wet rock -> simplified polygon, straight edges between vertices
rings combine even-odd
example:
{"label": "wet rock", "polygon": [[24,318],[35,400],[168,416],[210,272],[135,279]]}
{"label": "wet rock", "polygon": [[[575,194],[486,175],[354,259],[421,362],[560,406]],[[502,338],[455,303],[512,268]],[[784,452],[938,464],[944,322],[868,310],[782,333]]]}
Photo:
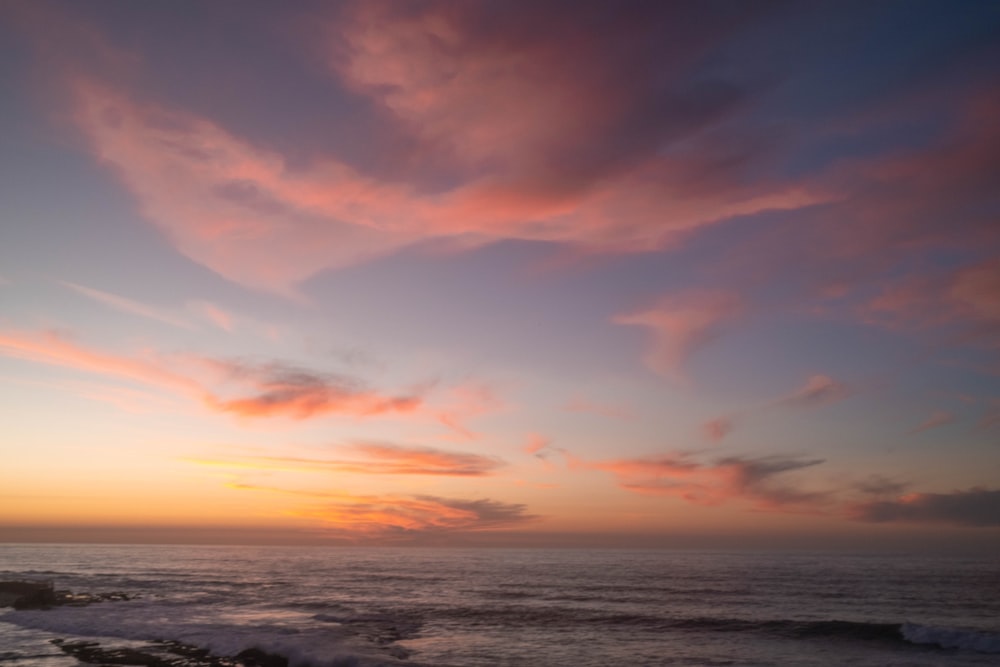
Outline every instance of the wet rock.
{"label": "wet rock", "polygon": [[268,653],[256,648],[251,648],[238,653],[236,657],[240,662],[248,667],[288,667],[288,659],[284,656]]}
{"label": "wet rock", "polygon": [[176,667],[177,663],[172,660],[128,647],[116,647],[106,648],[95,642],[84,641],[70,642],[56,640],[52,641],[65,652],[81,662],[104,665],[127,665],[143,667]]}
{"label": "wet rock", "polygon": [[68,641],[56,639],[51,642],[81,663],[107,666],[116,665],[140,667],[253,667],[235,659],[213,655],[207,650],[168,640],[161,640],[128,646],[105,645],[91,641]]}
{"label": "wet rock", "polygon": [[1,581],[0,586],[0,606],[12,606],[16,609],[27,609],[48,607],[56,603],[56,594],[51,581]]}
{"label": "wet rock", "polygon": [[43,609],[65,605],[82,606],[98,602],[131,600],[134,596],[119,591],[93,594],[85,593],[75,593],[65,590],[55,590],[51,581],[0,581],[0,607],[12,606],[16,609]]}

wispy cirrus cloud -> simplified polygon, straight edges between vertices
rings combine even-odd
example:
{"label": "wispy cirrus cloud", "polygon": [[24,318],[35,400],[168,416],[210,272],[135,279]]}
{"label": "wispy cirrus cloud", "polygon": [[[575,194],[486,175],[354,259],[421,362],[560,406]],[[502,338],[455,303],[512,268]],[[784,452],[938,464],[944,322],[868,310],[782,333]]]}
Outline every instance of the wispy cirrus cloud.
{"label": "wispy cirrus cloud", "polygon": [[189,321],[165,309],[153,307],[125,297],[89,287],[70,282],[62,281],[61,284],[75,292],[115,310],[167,324],[171,326],[186,329],[195,328]]}
{"label": "wispy cirrus cloud", "polygon": [[934,410],[925,420],[915,427],[906,432],[909,435],[919,433],[941,427],[956,422],[956,417],[952,412],[940,410]]}
{"label": "wispy cirrus cloud", "polygon": [[616,316],[612,321],[617,324],[640,326],[648,329],[651,340],[643,360],[651,370],[665,376],[679,376],[685,363],[691,355],[717,337],[745,311],[745,303],[736,293],[716,290],[692,290],[665,296],[648,308]]}
{"label": "wispy cirrus cloud", "polygon": [[0,352],[6,356],[19,358],[38,363],[53,365],[136,382],[166,390],[188,397],[201,397],[205,391],[202,385],[189,377],[170,369],[158,359],[149,355],[129,357],[104,352],[83,346],[63,336],[50,332],[26,332],[9,330],[0,332]]}
{"label": "wispy cirrus cloud", "polygon": [[708,439],[714,442],[720,442],[735,430],[737,423],[752,419],[758,414],[778,408],[783,409],[812,409],[846,400],[855,394],[855,389],[824,374],[817,374],[809,377],[802,386],[787,394],[764,404],[753,407],[728,415],[717,417],[707,421],[702,426],[703,432]]}
{"label": "wispy cirrus cloud", "polygon": [[948,271],[907,277],[890,285],[864,306],[864,313],[870,322],[898,329],[916,329],[936,333],[940,341],[946,343],[948,347],[963,346],[984,350],[991,355],[992,366],[985,369],[1000,373],[1000,304],[1000,260],[990,259],[973,263]]}
{"label": "wispy cirrus cloud", "polygon": [[478,434],[465,425],[471,419],[505,409],[507,405],[495,387],[482,381],[467,380],[456,384],[442,391],[439,403],[435,408],[437,421],[448,428],[461,439],[472,440],[477,438]]}
{"label": "wispy cirrus cloud", "polygon": [[705,435],[708,439],[714,442],[718,442],[724,439],[733,429],[735,425],[734,417],[718,417],[704,423],[702,427]]}
{"label": "wispy cirrus cloud", "polygon": [[579,462],[564,447],[556,446],[553,438],[547,437],[537,433],[533,433],[528,436],[527,441],[522,448],[523,452],[542,462],[545,468],[550,471],[556,470],[558,468],[552,459],[556,456],[561,456],[568,465],[572,466],[578,466]]}
{"label": "wispy cirrus cloud", "polygon": [[[90,299],[95,302],[121,312],[187,330],[199,329],[206,323],[232,334],[235,331],[239,317],[215,303],[200,299],[186,302],[183,307],[171,308],[154,306],[117,294],[67,281],[60,281],[61,284],[75,292]],[[251,324],[250,329],[262,330],[261,325],[244,321],[244,325]]]}
{"label": "wispy cirrus cloud", "polygon": [[234,332],[236,325],[236,316],[218,305],[204,300],[198,300],[188,304],[188,308],[197,312],[216,327],[230,333]]}
{"label": "wispy cirrus cloud", "polygon": [[850,387],[826,375],[819,374],[809,377],[805,384],[790,394],[775,401],[773,406],[792,408],[811,408],[838,402],[850,397],[854,392]]}
{"label": "wispy cirrus cloud", "polygon": [[[724,46],[730,33],[766,12],[763,8],[729,8],[724,11],[652,6],[621,13],[595,4],[567,14],[559,2],[497,8],[433,3],[404,9],[392,3],[350,3],[313,22],[324,36],[317,40],[343,93],[375,106],[374,131],[398,134],[406,148],[384,157],[377,167],[354,165],[348,155],[312,151],[309,160],[298,160],[208,118],[144,92],[139,58],[114,48],[93,28],[52,11],[21,11],[23,32],[36,38],[52,74],[69,93],[72,116],[97,160],[111,168],[135,199],[142,216],[158,227],[179,252],[230,280],[253,288],[297,296],[296,285],[321,271],[364,262],[425,241],[465,249],[505,239],[545,241],[598,252],[650,251],[677,243],[686,232],[735,217],[776,209],[799,209],[830,198],[813,183],[748,168],[747,155],[733,153],[730,140],[703,146],[705,132],[742,112],[759,91],[743,82],[693,76],[705,54]],[[559,27],[544,36],[529,28],[541,23]],[[517,114],[499,111],[510,100],[518,100]],[[646,68],[651,56],[670,67]]]}
{"label": "wispy cirrus cloud", "polygon": [[302,419],[332,414],[363,416],[416,412],[425,405],[422,397],[413,394],[387,395],[372,390],[355,378],[311,371],[282,362],[261,363],[199,357],[192,355],[157,355],[150,353],[135,357],[113,354],[89,348],[62,336],[46,332],[0,331],[0,354],[91,373],[110,378],[123,379],[162,389],[198,402],[217,412],[233,413],[245,417],[282,417]]}
{"label": "wispy cirrus cloud", "polygon": [[470,453],[449,451],[427,447],[408,446],[382,442],[358,442],[353,444],[330,447],[338,457],[318,458],[298,456],[272,456],[268,455],[246,456],[227,459],[187,459],[194,464],[223,468],[265,470],[292,470],[322,472],[334,472],[369,475],[397,475],[479,477],[493,474],[505,464],[496,458]]}
{"label": "wispy cirrus cloud", "polygon": [[533,433],[528,436],[526,444],[522,448],[525,453],[532,455],[538,454],[541,451],[551,445],[552,440],[537,433]]}

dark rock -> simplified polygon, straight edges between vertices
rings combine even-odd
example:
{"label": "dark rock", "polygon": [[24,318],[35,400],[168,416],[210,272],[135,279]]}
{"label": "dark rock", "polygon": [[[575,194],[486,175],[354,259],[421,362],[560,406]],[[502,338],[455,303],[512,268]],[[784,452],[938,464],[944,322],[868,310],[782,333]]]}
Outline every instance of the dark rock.
{"label": "dark rock", "polygon": [[105,648],[95,642],[81,641],[76,642],[54,641],[64,652],[76,658],[79,662],[104,665],[127,665],[145,667],[177,667],[175,661],[131,648]]}
{"label": "dark rock", "polygon": [[43,608],[51,606],[56,603],[56,594],[51,581],[1,581],[0,586],[0,606],[12,606],[16,609],[22,609]]}
{"label": "dark rock", "polygon": [[249,648],[237,654],[236,658],[248,667],[288,667],[288,659],[284,656],[268,653],[262,650],[255,648]]}
{"label": "dark rock", "polygon": [[135,597],[120,591],[93,594],[85,593],[79,594],[64,590],[55,590],[51,581],[0,581],[0,607],[12,606],[16,609],[44,609],[64,605],[83,606],[97,602],[118,601],[127,601]]}

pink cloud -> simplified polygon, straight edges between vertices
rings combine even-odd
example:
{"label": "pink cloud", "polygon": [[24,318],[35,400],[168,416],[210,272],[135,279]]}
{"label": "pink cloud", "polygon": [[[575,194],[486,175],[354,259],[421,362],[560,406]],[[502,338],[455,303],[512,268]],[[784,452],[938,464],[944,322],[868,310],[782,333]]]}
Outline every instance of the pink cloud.
{"label": "pink cloud", "polygon": [[425,406],[423,398],[416,395],[386,395],[367,389],[355,379],[313,372],[280,363],[252,364],[191,356],[160,357],[150,354],[135,358],[93,350],[52,333],[9,332],[0,332],[0,354],[120,379],[124,379],[159,388],[199,402],[215,411],[233,413],[246,417],[281,417],[303,419],[330,414],[372,416],[390,413],[417,413]]}
{"label": "pink cloud", "polygon": [[917,426],[909,431],[908,434],[915,434],[953,423],[956,419],[954,414],[948,411],[936,410],[926,419]]}
{"label": "pink cloud", "polygon": [[990,404],[986,411],[982,414],[978,423],[978,428],[985,430],[992,429],[1000,424],[1000,399],[993,399],[988,403]]}
{"label": "pink cloud", "polygon": [[435,405],[437,421],[453,431],[460,438],[471,440],[478,438],[478,434],[466,426],[466,422],[480,416],[500,411],[506,407],[506,403],[494,388],[482,382],[468,381],[453,386],[443,391],[440,399]]}
{"label": "pink cloud", "polygon": [[411,203],[400,190],[364,179],[348,166],[333,160],[302,173],[289,169],[281,156],[257,148],[237,138],[211,122],[188,114],[134,102],[127,94],[93,80],[76,79],[73,87],[77,104],[76,121],[87,136],[98,159],[111,166],[139,202],[143,214],[162,229],[180,252],[231,280],[262,289],[289,291],[292,285],[325,268],[363,260],[397,248],[415,239],[412,234],[392,232],[393,220],[404,219],[405,204]]}
{"label": "pink cloud", "polygon": [[669,455],[664,457],[643,459],[622,459],[584,463],[585,467],[606,471],[614,474],[622,488],[639,494],[677,497],[694,504],[715,505],[732,500],[746,500],[758,507],[774,509],[793,506],[813,506],[825,499],[825,494],[805,491],[775,481],[776,477],[820,464],[823,460],[770,457],[751,459],[736,457],[723,458],[711,463],[698,462],[685,455]]}
{"label": "pink cloud", "polygon": [[732,418],[726,417],[721,417],[710,420],[703,425],[703,430],[707,438],[715,442],[723,440],[734,428],[734,422]]}
{"label": "pink cloud", "polygon": [[552,440],[536,433],[529,434],[526,444],[522,448],[525,453],[533,455],[537,454],[544,449],[550,446]]}
{"label": "pink cloud", "polygon": [[385,466],[397,474],[430,474],[460,476],[482,476],[490,474],[503,463],[498,460],[478,454],[450,452],[430,448],[406,447],[384,443],[358,443],[350,449],[373,460],[375,469],[381,466]]}
{"label": "pink cloud", "polygon": [[62,282],[61,284],[86,297],[113,309],[130,314],[167,324],[178,328],[189,329],[193,328],[190,322],[164,309],[153,307],[125,297],[100,290],[69,282]]}
{"label": "pink cloud", "polygon": [[[676,239],[679,232],[733,217],[772,209],[797,208],[815,203],[818,197],[798,187],[769,191],[742,189],[699,192],[683,190],[686,165],[661,158],[572,194],[543,194],[526,187],[475,175],[442,195],[422,195],[410,186],[367,177],[332,157],[303,169],[290,169],[282,156],[258,148],[205,119],[132,100],[128,94],[88,79],[76,80],[77,122],[89,139],[96,155],[113,169],[137,199],[144,215],[161,228],[180,252],[229,279],[253,287],[292,294],[294,285],[322,270],[362,262],[426,239],[455,240],[466,246],[506,239],[558,241],[613,252],[654,250]],[[455,128],[456,134],[465,134],[468,128]]]}
{"label": "pink cloud", "polygon": [[644,359],[647,367],[664,376],[678,376],[683,365],[691,355],[718,336],[744,312],[744,304],[738,295],[730,292],[706,290],[693,290],[664,297],[650,308],[631,313],[616,316],[613,320],[617,324],[642,326],[650,330],[651,343]]}
{"label": "pink cloud", "polygon": [[[490,27],[482,6],[470,4],[411,6],[367,2],[353,4],[329,23],[323,46],[340,45],[330,64],[340,81],[378,107],[379,118],[416,147],[410,152],[386,156],[391,168],[364,171],[340,155],[311,155],[309,160],[295,160],[215,122],[141,93],[141,60],[108,44],[95,29],[53,11],[21,11],[23,32],[33,36],[50,72],[69,93],[68,109],[96,159],[109,167],[134,197],[140,212],[179,252],[230,280],[257,289],[297,296],[296,286],[321,271],[364,262],[427,240],[455,250],[506,239],[549,241],[597,252],[648,251],[676,243],[689,230],[765,210],[801,208],[829,198],[808,184],[749,179],[725,166],[731,162],[659,150],[725,120],[750,94],[735,87],[692,87],[685,82],[686,69],[756,11],[704,12],[697,29],[681,30],[669,41],[650,26],[672,26],[679,9],[650,7],[646,18],[596,9],[569,16],[542,6],[510,6],[499,26]],[[638,67],[649,55],[638,44],[663,52],[671,71]],[[559,27],[543,36],[525,28],[540,22]],[[513,99],[517,112],[504,111]]]}
{"label": "pink cloud", "polygon": [[235,317],[230,313],[215,304],[205,301],[198,301],[193,305],[202,315],[218,328],[230,333],[234,332],[235,326]]}
{"label": "pink cloud", "polygon": [[865,305],[863,311],[867,321],[900,330],[922,330],[938,336],[937,345],[951,347],[970,347],[990,354],[990,362],[983,364],[984,369],[1000,373],[1000,363],[997,359],[1000,346],[1000,260],[991,259],[974,263],[946,272],[906,278],[891,285]]}
{"label": "pink cloud", "polygon": [[776,401],[773,405],[785,407],[800,408],[816,407],[841,401],[853,395],[853,390],[841,383],[825,375],[812,375],[803,386],[792,393]]}
{"label": "pink cloud", "polygon": [[182,374],[169,370],[157,358],[129,358],[89,349],[56,334],[48,332],[31,332],[5,331],[0,333],[0,354],[20,358],[35,362],[75,369],[106,376],[116,377],[167,390],[184,396],[201,398],[204,392],[202,385]]}

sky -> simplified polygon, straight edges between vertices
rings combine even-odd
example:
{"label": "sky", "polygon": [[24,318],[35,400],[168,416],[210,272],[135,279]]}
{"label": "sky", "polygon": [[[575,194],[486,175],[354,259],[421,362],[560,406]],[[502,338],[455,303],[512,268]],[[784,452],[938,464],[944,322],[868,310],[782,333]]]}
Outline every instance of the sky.
{"label": "sky", "polygon": [[998,547],[1000,539],[1000,4],[986,1],[674,2],[517,1],[171,2],[0,0],[0,271],[0,541],[541,546]]}

